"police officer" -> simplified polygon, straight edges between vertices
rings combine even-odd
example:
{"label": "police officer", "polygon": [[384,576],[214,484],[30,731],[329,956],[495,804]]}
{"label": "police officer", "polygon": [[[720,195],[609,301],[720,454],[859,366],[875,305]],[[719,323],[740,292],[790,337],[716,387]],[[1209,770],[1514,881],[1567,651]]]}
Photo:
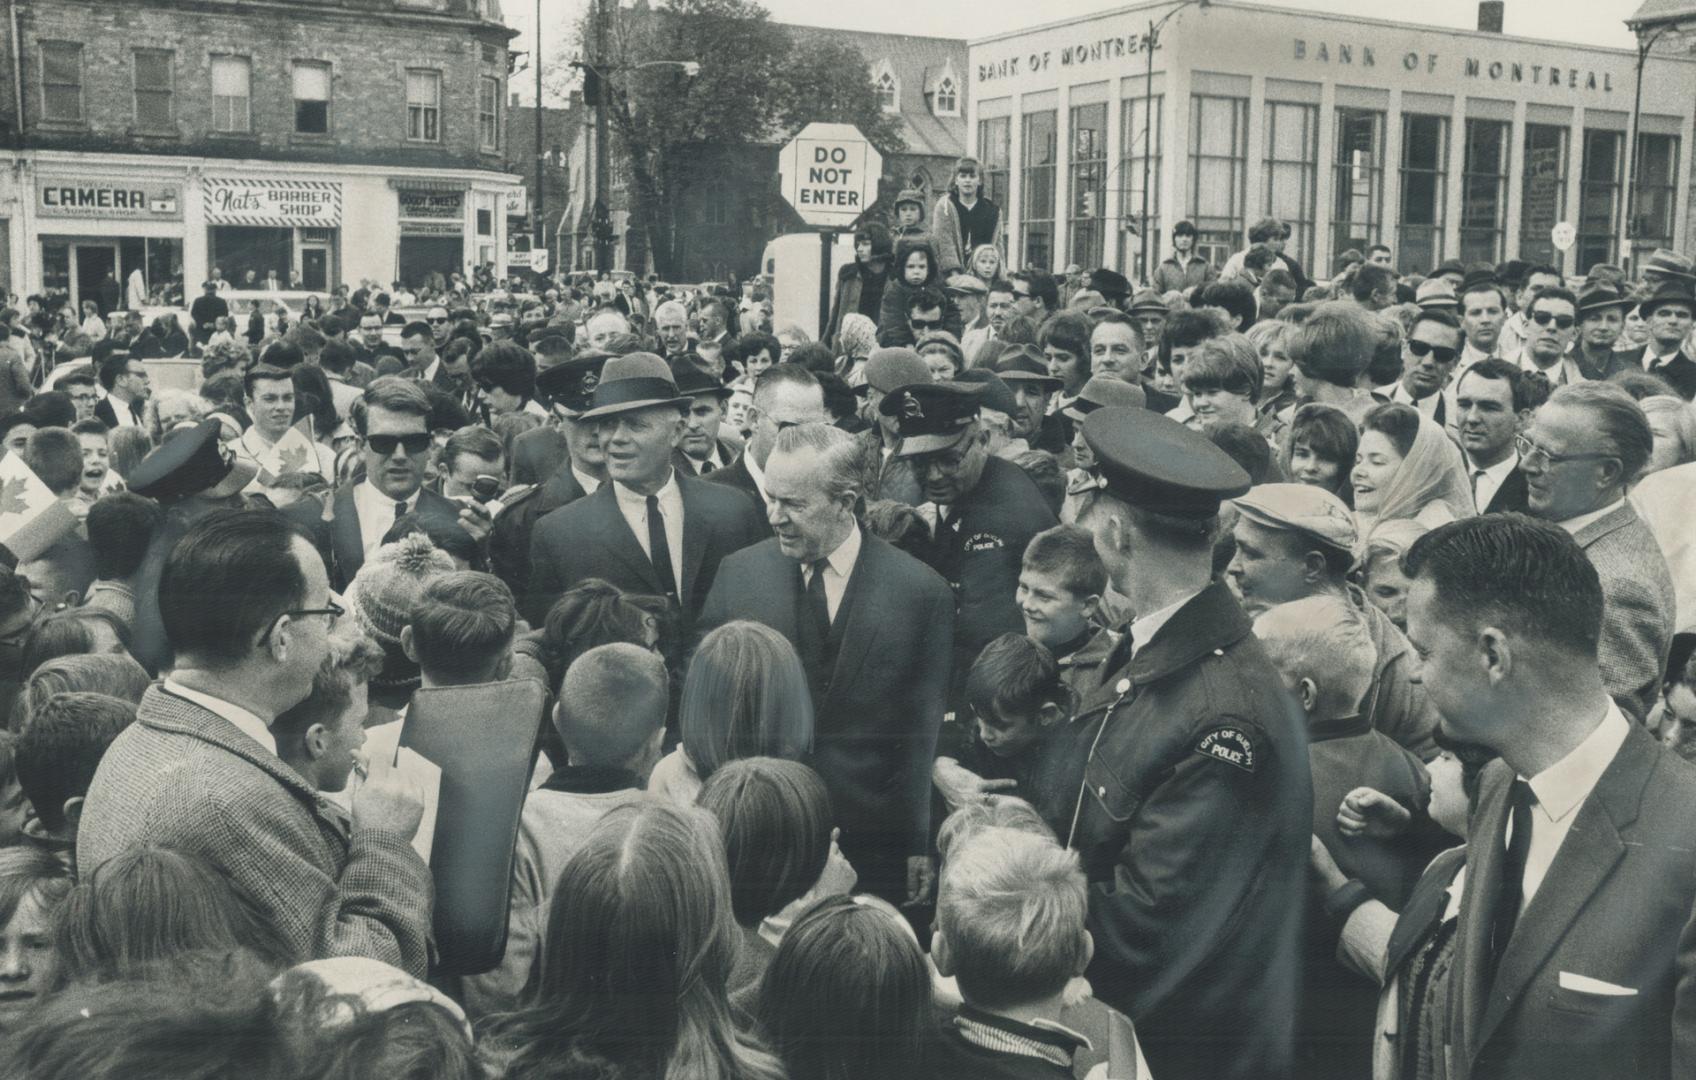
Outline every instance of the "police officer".
{"label": "police officer", "polygon": [[1236,599],[1209,571],[1221,502],[1248,490],[1248,476],[1204,436],[1145,409],[1102,408],[1088,414],[1081,426],[1105,485],[1078,523],[1090,529],[1113,582],[1137,614],[1104,666],[1105,678],[1050,746],[1038,790],[1046,816],[1083,860],[1090,880],[1089,924],[1096,948],[1088,976],[1097,996],[1133,1018],[1153,1076],[1167,1078],[1275,1078],[1289,1075],[1299,980],[1299,946],[1312,809],[1312,788],[1302,719]]}
{"label": "police officer", "polygon": [[[591,349],[578,357],[546,369],[537,376],[537,395],[550,403],[552,419],[563,435],[567,456],[547,480],[505,500],[506,506],[496,518],[490,541],[491,567],[520,598],[527,596],[530,573],[530,542],[534,523],[550,511],[595,491],[605,479],[605,458],[594,425],[582,423],[577,419],[589,404],[608,354]],[[534,626],[540,626],[545,612],[525,612]]]}
{"label": "police officer", "polygon": [[990,432],[981,421],[979,391],[960,384],[924,382],[894,388],[880,401],[879,414],[896,419],[899,438],[893,455],[910,460],[925,499],[939,507],[930,564],[953,588],[957,606],[953,685],[958,692],[973,661],[987,643],[1003,633],[1023,633],[1024,623],[1014,598],[1023,552],[1034,535],[1059,523],[1033,481],[1018,466],[990,454]]}

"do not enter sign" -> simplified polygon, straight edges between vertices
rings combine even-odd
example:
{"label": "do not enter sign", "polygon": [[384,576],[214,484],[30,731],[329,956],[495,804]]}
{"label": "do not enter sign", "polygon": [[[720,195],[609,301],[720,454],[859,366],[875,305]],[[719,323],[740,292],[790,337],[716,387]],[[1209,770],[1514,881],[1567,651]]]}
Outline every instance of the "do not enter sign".
{"label": "do not enter sign", "polygon": [[852,124],[814,123],[807,126],[780,150],[779,164],[782,194],[807,224],[819,227],[845,227],[853,224],[876,199],[883,157]]}

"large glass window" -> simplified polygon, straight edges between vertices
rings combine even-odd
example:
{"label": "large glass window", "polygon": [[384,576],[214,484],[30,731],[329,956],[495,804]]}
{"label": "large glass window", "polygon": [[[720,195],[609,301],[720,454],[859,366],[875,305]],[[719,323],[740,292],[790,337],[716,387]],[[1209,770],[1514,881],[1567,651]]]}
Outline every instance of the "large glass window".
{"label": "large glass window", "polygon": [[1245,226],[1246,178],[1247,99],[1191,96],[1190,178],[1189,191],[1190,216],[1198,228],[1196,251],[1218,266],[1239,247]]}
{"label": "large glass window", "polygon": [[43,42],[40,46],[42,65],[42,106],[44,119],[60,121],[81,121],[83,117],[82,86],[82,44],[73,42]]}
{"label": "large glass window", "polygon": [[325,63],[296,61],[293,68],[293,93],[295,105],[295,132],[305,134],[327,134],[330,130],[331,67]]}
{"label": "large glass window", "polygon": [[1313,260],[1317,173],[1318,107],[1313,105],[1267,101],[1265,112],[1265,163],[1267,213],[1283,222],[1291,232],[1286,249],[1307,267]]}
{"label": "large glass window", "polygon": [[1400,209],[1398,220],[1397,262],[1404,272],[1427,271],[1443,259],[1446,192],[1446,164],[1448,152],[1448,117],[1407,114],[1403,116],[1400,180]]}
{"label": "large glass window", "polygon": [[1101,268],[1104,250],[1104,212],[1106,169],[1106,138],[1107,104],[1101,103],[1073,108],[1070,113],[1070,224],[1068,261],[1087,269]]}
{"label": "large glass window", "polygon": [[1463,168],[1459,257],[1466,263],[1478,261],[1497,263],[1503,258],[1506,194],[1511,126],[1508,122],[1468,118],[1466,123]]}
{"label": "large glass window", "polygon": [[[1122,218],[1127,228],[1121,230],[1122,248],[1118,265],[1133,279],[1147,281],[1161,258],[1161,219],[1160,182],[1163,133],[1162,94],[1149,98],[1126,98],[1122,104],[1121,157],[1119,167]],[[1146,249],[1149,266],[1143,266],[1143,254]]]}
{"label": "large glass window", "polygon": [[251,61],[247,56],[217,55],[212,58],[211,72],[212,80],[213,126],[215,131],[243,133],[250,130],[250,105]]}
{"label": "large glass window", "polygon": [[1010,159],[1010,117],[981,119],[978,123],[977,151],[983,176],[983,195],[996,205],[1005,216],[1009,208],[1008,194]]}
{"label": "large glass window", "polygon": [[1057,116],[1054,110],[1025,114],[1022,129],[1023,161],[1021,207],[1022,237],[1019,268],[1031,267],[1052,272],[1056,184],[1055,173],[1057,157]]}
{"label": "large glass window", "polygon": [[1525,129],[1519,248],[1519,258],[1530,262],[1561,266],[1561,254],[1552,244],[1552,231],[1555,225],[1566,219],[1566,192],[1568,176],[1568,129],[1556,125],[1527,124]]}
{"label": "large glass window", "polygon": [[482,150],[498,150],[500,145],[499,134],[500,82],[497,77],[485,76],[480,78],[479,113],[479,143]]}
{"label": "large glass window", "polygon": [[1672,247],[1677,198],[1679,139],[1672,135],[1640,133],[1634,175],[1635,199],[1631,237],[1643,247]]}
{"label": "large glass window", "polygon": [[1595,264],[1614,262],[1619,249],[1618,229],[1623,178],[1623,133],[1616,131],[1586,129],[1584,135],[1577,245],[1577,270],[1582,274]]}
{"label": "large glass window", "polygon": [[133,73],[135,120],[139,129],[149,131],[163,131],[173,127],[173,79],[174,53],[168,50],[138,49],[133,51]]}
{"label": "large glass window", "polygon": [[407,139],[417,141],[435,142],[439,140],[441,74],[432,70],[407,70]]}
{"label": "large glass window", "polygon": [[1383,112],[1340,107],[1337,111],[1337,131],[1334,167],[1331,258],[1335,259],[1348,249],[1355,249],[1364,256],[1371,245],[1380,242],[1382,223],[1384,149]]}

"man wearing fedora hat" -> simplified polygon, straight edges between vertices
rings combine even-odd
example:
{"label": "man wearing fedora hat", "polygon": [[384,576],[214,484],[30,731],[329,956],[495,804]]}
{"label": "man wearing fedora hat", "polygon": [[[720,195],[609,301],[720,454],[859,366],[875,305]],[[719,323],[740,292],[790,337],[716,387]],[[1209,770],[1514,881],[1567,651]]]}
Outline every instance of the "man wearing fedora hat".
{"label": "man wearing fedora hat", "polygon": [[632,593],[666,597],[680,617],[683,640],[691,638],[696,617],[723,556],[770,535],[759,509],[744,493],[691,476],[681,476],[672,461],[683,438],[689,398],[680,393],[669,365],[655,354],[639,352],[607,360],[580,423],[594,423],[605,456],[608,480],[593,493],[550,512],[534,526],[526,617],[538,626],[557,597],[586,578],[600,578]]}
{"label": "man wearing fedora hat", "polygon": [[729,465],[736,459],[737,446],[719,435],[725,411],[725,404],[733,393],[730,387],[702,372],[691,368],[682,370],[677,377],[678,390],[689,399],[684,436],[674,456],[674,464],[686,475],[702,476]]}
{"label": "man wearing fedora hat", "polygon": [[894,454],[900,440],[898,417],[879,411],[884,396],[900,387],[925,382],[931,378],[926,364],[912,348],[881,348],[871,354],[864,367],[865,382],[853,389],[862,401],[860,414],[870,425],[857,436],[863,443],[869,476],[865,494],[868,501],[888,500],[916,506],[926,501],[910,459]]}
{"label": "man wearing fedora hat", "polygon": [[1633,357],[1615,350],[1615,346],[1623,329],[1624,315],[1631,302],[1612,286],[1604,283],[1595,283],[1584,289],[1577,297],[1578,337],[1571,351],[1571,357],[1576,364],[1582,377],[1589,380],[1606,380],[1618,371],[1631,369]]}
{"label": "man wearing fedora hat", "polygon": [[996,361],[994,371],[1012,390],[1019,410],[1011,417],[1011,435],[1016,439],[1023,439],[1030,447],[1059,455],[1067,454],[1071,435],[1069,423],[1062,415],[1048,412],[1049,399],[1062,387],[1062,381],[1051,374],[1046,359],[1031,345],[1017,345],[1002,354]]}
{"label": "man wearing fedora hat", "polygon": [[1696,397],[1696,362],[1686,353],[1684,346],[1691,333],[1696,307],[1696,294],[1689,279],[1667,277],[1641,305],[1640,311],[1649,329],[1649,342],[1638,359],[1642,369],[1661,377],[1671,384],[1687,402]]}
{"label": "man wearing fedora hat", "polygon": [[1676,251],[1665,248],[1657,248],[1645,261],[1641,269],[1641,276],[1644,282],[1653,289],[1668,281],[1680,282],[1689,288],[1696,288],[1696,270],[1691,259]]}

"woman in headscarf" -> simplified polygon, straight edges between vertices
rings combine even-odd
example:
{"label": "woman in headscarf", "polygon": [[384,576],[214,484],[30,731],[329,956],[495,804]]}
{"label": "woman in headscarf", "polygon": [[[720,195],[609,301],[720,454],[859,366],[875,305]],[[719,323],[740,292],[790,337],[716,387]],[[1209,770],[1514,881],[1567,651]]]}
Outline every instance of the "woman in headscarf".
{"label": "woman in headscarf", "polygon": [[1382,404],[1369,411],[1363,420],[1354,469],[1350,476],[1363,551],[1379,524],[1409,518],[1431,528],[1477,513],[1461,451],[1437,425],[1406,404]]}

